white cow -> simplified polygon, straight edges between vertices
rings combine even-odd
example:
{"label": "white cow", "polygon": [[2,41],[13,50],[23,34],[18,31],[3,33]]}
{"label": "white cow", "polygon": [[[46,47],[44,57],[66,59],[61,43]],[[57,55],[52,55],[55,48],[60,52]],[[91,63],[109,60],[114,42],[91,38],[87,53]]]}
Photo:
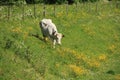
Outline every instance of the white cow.
{"label": "white cow", "polygon": [[55,25],[52,21],[51,19],[42,19],[40,22],[40,26],[44,39],[47,37],[51,39],[53,43],[53,47],[55,48],[55,45],[56,43],[61,45],[61,40],[64,36],[64,35],[60,33],[59,34]]}

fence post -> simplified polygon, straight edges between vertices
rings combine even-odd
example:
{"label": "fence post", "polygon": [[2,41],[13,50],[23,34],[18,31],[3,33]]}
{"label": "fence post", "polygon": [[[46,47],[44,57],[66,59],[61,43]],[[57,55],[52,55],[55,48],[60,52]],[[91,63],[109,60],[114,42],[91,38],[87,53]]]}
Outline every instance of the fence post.
{"label": "fence post", "polygon": [[56,15],[56,5],[54,5],[54,18]]}
{"label": "fence post", "polygon": [[21,6],[23,7],[22,14],[22,18],[24,21],[24,4]]}
{"label": "fence post", "polygon": [[46,17],[46,7],[44,3],[43,10],[43,17]]}
{"label": "fence post", "polygon": [[98,11],[98,2],[96,2],[96,9],[95,10],[97,14]]}
{"label": "fence post", "polygon": [[34,3],[34,17],[36,17],[36,9],[35,0]]}
{"label": "fence post", "polygon": [[90,4],[91,6],[90,2],[91,4],[90,0],[88,0],[88,12],[90,12],[91,7]]}
{"label": "fence post", "polygon": [[76,2],[76,13],[78,10],[78,2]]}
{"label": "fence post", "polygon": [[66,1],[66,13],[68,16],[68,1]]}
{"label": "fence post", "polygon": [[7,16],[9,21],[10,17],[10,2],[8,0],[8,15]]}
{"label": "fence post", "polygon": [[119,8],[120,2],[120,1],[116,1],[116,8]]}

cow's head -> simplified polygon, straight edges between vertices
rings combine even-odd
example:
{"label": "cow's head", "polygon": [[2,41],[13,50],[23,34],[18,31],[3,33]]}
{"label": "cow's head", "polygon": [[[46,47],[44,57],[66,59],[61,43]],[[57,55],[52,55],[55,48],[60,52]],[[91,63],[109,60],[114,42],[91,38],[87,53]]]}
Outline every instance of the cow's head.
{"label": "cow's head", "polygon": [[61,39],[65,36],[61,33],[54,32],[53,34],[57,43],[57,44],[61,45]]}

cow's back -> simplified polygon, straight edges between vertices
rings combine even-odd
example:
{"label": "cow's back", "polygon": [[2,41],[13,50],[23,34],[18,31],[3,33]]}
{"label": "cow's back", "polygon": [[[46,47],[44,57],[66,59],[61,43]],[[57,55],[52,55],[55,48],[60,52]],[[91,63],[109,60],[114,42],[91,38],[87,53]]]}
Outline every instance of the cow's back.
{"label": "cow's back", "polygon": [[40,23],[40,25],[43,35],[48,36],[52,36],[53,31],[54,32],[57,32],[57,29],[55,25],[52,21],[51,19],[42,19]]}

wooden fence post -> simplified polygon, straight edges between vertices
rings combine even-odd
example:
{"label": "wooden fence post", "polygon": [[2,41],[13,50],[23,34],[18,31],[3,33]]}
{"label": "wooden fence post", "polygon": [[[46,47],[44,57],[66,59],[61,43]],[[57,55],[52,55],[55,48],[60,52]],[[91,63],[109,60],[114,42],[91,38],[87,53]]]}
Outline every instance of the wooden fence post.
{"label": "wooden fence post", "polygon": [[7,16],[9,21],[10,17],[10,2],[8,2],[8,15]]}
{"label": "wooden fence post", "polygon": [[44,3],[43,10],[43,17],[46,17],[46,7]]}
{"label": "wooden fence post", "polygon": [[120,1],[116,1],[116,8],[119,8],[120,2]]}
{"label": "wooden fence post", "polygon": [[36,6],[34,1],[34,17],[36,17]]}
{"label": "wooden fence post", "polygon": [[66,13],[68,16],[68,1],[66,1]]}
{"label": "wooden fence post", "polygon": [[97,14],[98,11],[98,3],[96,1],[96,9],[95,10]]}
{"label": "wooden fence post", "polygon": [[90,4],[91,6],[90,2],[91,4],[90,0],[88,2],[88,12],[90,12],[91,7]]}
{"label": "wooden fence post", "polygon": [[23,3],[22,8],[23,8],[22,13],[22,18],[24,21],[24,5]]}
{"label": "wooden fence post", "polygon": [[76,9],[75,9],[77,13],[78,9],[78,1],[76,4]]}
{"label": "wooden fence post", "polygon": [[56,15],[56,5],[54,5],[54,18]]}

